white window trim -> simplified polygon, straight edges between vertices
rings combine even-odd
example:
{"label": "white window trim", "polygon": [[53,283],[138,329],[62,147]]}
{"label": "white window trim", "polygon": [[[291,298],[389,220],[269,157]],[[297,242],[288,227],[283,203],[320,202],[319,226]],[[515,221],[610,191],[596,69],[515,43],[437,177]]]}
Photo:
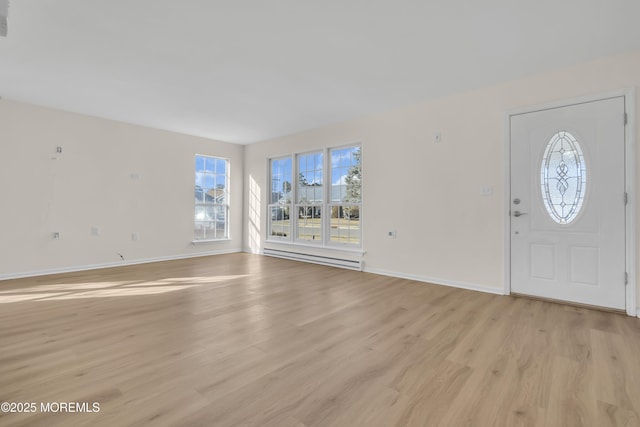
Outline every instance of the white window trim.
{"label": "white window trim", "polygon": [[231,241],[231,239],[227,237],[227,238],[210,239],[194,240],[191,241],[191,244],[195,245],[200,244],[215,243]]}
{"label": "white window trim", "polygon": [[[267,159],[268,164],[267,166],[268,174],[267,181],[269,184],[268,192],[267,215],[267,241],[278,242],[284,243],[285,242],[291,242],[293,238],[294,229],[291,217],[293,209],[293,199],[294,201],[296,196],[295,185],[295,180],[293,175],[295,167],[292,155],[285,155],[281,156],[275,156]],[[289,204],[289,214],[290,218],[289,231],[287,236],[280,236],[272,235],[271,211],[272,207],[278,207],[282,205],[271,203],[272,190],[273,164],[273,160],[283,160],[289,158],[292,162],[291,200]]]}
{"label": "white window trim", "polygon": [[327,225],[325,228],[327,235],[324,237],[325,247],[332,248],[342,248],[340,249],[351,248],[356,250],[363,248],[363,238],[362,205],[363,207],[362,198],[359,204],[360,219],[360,243],[358,244],[338,242],[331,241],[330,230],[330,222],[331,218],[330,213],[331,206],[338,206],[343,205],[346,203],[338,202],[333,202],[331,198],[331,187],[333,179],[331,164],[331,151],[344,149],[347,148],[360,147],[361,162],[360,165],[362,174],[363,166],[363,162],[362,158],[363,146],[361,142],[355,142],[357,143],[346,144],[338,146],[328,147],[326,149],[326,161],[325,166],[327,170],[328,179],[331,185],[327,185],[326,200],[325,205],[329,211],[325,221]]}
{"label": "white window trim", "polygon": [[275,245],[269,247],[277,247],[277,245],[284,245],[288,246],[314,249],[327,250],[334,252],[342,252],[361,256],[367,253],[363,248],[351,246],[346,246],[342,247],[338,245],[333,246],[328,246],[324,245],[320,246],[315,244],[311,244],[301,243],[290,241],[271,241],[266,242]]}
{"label": "white window trim", "polygon": [[[269,189],[269,203],[271,199],[272,179],[273,174],[272,167],[272,161],[290,158],[292,163],[292,191],[290,207],[290,216],[289,235],[285,237],[272,235],[271,222],[271,209],[274,204],[267,203],[267,212],[266,243],[287,244],[297,246],[335,250],[364,254],[363,201],[358,204],[360,215],[360,239],[359,244],[331,241],[330,210],[332,206],[344,205],[344,203],[331,201],[332,182],[331,157],[331,151],[354,147],[359,147],[361,151],[361,174],[364,175],[363,169],[363,145],[361,141],[301,152],[296,152],[286,155],[274,156],[267,159],[267,165]],[[297,202],[298,182],[298,156],[322,152],[323,158],[323,204],[309,205],[322,207],[321,220],[321,239],[316,241],[297,238],[297,208],[301,205]],[[364,195],[364,181],[361,190]]]}
{"label": "white window trim", "polygon": [[[192,244],[222,242],[231,240],[230,231],[230,207],[231,203],[230,198],[231,198],[230,181],[230,160],[227,158],[206,154],[195,153],[194,160],[198,157],[206,157],[218,160],[225,160],[225,204],[212,204],[215,206],[223,206],[225,209],[225,227],[224,236],[213,238],[197,239],[193,238],[191,241]],[[194,201],[194,212],[197,205]],[[195,219],[193,222],[195,228]]]}
{"label": "white window trim", "polygon": [[[323,246],[325,241],[324,230],[325,230],[324,219],[325,214],[324,209],[326,205],[326,190],[325,186],[326,180],[325,172],[326,168],[326,149],[314,150],[293,154],[294,167],[293,178],[293,185],[292,209],[294,216],[290,223],[293,230],[292,238],[295,243],[311,245],[312,247]],[[322,195],[323,199],[321,204],[313,203],[302,203],[298,202],[299,177],[301,172],[299,168],[298,160],[302,156],[316,155],[314,154],[322,154],[322,183],[323,181]],[[320,207],[321,212],[320,223],[320,240],[311,240],[299,238],[299,225],[298,210],[302,207],[309,208]]]}

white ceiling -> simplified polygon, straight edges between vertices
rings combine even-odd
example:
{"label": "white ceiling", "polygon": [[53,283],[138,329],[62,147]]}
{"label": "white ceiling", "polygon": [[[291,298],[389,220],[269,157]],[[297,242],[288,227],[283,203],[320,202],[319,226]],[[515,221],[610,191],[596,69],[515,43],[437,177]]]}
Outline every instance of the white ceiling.
{"label": "white ceiling", "polygon": [[640,0],[266,0],[10,0],[8,38],[0,38],[0,97],[230,142],[249,143],[333,123],[355,117],[625,51],[640,49]]}

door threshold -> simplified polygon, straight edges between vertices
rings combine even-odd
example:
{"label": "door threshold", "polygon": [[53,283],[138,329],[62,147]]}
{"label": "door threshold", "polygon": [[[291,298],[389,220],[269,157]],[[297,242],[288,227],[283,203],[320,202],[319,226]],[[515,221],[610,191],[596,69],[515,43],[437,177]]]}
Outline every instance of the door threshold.
{"label": "door threshold", "polygon": [[606,307],[587,304],[544,297],[537,296],[517,293],[511,292],[510,295],[517,298],[529,299],[552,303],[571,307],[587,309],[595,310],[610,313],[627,315],[626,309],[617,309]]}

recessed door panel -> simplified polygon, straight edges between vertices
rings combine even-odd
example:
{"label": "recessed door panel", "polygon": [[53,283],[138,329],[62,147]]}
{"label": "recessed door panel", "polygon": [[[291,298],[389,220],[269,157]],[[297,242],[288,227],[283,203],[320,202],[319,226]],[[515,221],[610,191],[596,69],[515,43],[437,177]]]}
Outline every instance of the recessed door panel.
{"label": "recessed door panel", "polygon": [[555,245],[531,244],[531,278],[554,280],[555,276]]}
{"label": "recessed door panel", "polygon": [[599,249],[594,247],[581,247],[575,246],[570,248],[570,259],[571,273],[570,277],[572,282],[598,286],[599,281],[599,274],[598,267],[601,262],[599,255]]}

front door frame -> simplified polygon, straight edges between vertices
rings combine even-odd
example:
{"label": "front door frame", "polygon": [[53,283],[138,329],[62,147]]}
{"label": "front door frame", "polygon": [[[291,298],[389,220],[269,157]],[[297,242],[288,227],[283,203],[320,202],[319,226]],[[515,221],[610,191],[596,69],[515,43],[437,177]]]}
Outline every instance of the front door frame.
{"label": "front door frame", "polygon": [[504,263],[505,267],[504,286],[504,294],[508,296],[511,292],[511,220],[510,216],[511,196],[511,131],[510,120],[512,116],[578,104],[603,100],[623,96],[627,121],[625,128],[625,190],[628,196],[625,219],[625,234],[626,238],[625,261],[628,278],[625,306],[627,315],[640,317],[640,309],[636,303],[636,266],[637,262],[636,241],[637,218],[636,201],[636,152],[635,129],[636,124],[635,101],[635,89],[627,88],[586,96],[556,101],[538,105],[508,110],[505,115],[505,182],[504,205],[505,243]]}

